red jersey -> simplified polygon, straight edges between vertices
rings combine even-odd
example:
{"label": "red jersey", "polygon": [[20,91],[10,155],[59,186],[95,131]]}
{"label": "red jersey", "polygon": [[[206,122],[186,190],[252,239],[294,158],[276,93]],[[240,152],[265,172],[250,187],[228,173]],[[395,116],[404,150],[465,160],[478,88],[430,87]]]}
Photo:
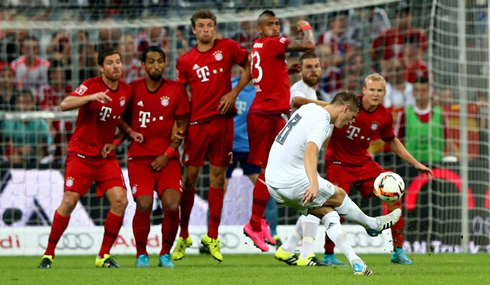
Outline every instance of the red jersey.
{"label": "red jersey", "polygon": [[[361,110],[353,123],[340,129],[335,128],[332,134],[327,150],[325,158],[326,161],[351,166],[361,166],[373,158],[367,151],[372,140],[379,137],[386,142],[393,140],[395,138],[391,113],[386,110],[384,106],[380,104],[376,110],[372,112],[368,112],[363,108],[361,102]],[[359,96],[362,102],[364,96]]]}
{"label": "red jersey", "polygon": [[[236,42],[230,39],[216,39],[212,48],[205,52],[200,52],[196,46],[179,58],[176,65],[177,73],[177,82],[190,86],[192,96],[190,105],[191,111],[191,123],[196,122],[216,116],[220,114],[218,108],[221,98],[232,90],[231,77],[231,71],[234,63],[244,67],[248,59],[248,52],[244,49]],[[235,106],[227,112],[231,114],[236,114],[236,107]]]}
{"label": "red jersey", "polygon": [[64,85],[61,91],[56,91],[49,85],[43,85],[39,90],[37,100],[37,104],[41,106],[42,110],[49,111],[60,111],[60,105],[63,100],[67,96],[73,91],[70,85]]}
{"label": "red jersey", "polygon": [[382,59],[387,60],[394,58],[401,58],[403,51],[403,44],[406,37],[413,37],[417,38],[419,43],[422,50],[427,50],[427,42],[425,34],[423,30],[416,28],[412,28],[408,31],[404,32],[400,32],[397,28],[393,28],[384,31],[379,37],[374,40],[372,46],[374,50],[382,49],[383,53]]}
{"label": "red jersey", "polygon": [[[111,90],[103,81],[101,75],[85,81],[74,91],[69,96],[85,96],[108,91],[107,94],[113,100],[106,103],[98,101],[93,101],[85,104],[79,108],[78,117],[76,123],[75,130],[68,146],[68,151],[94,157],[99,156],[103,145],[112,142],[120,118],[132,93],[131,88],[128,84],[120,80],[117,90]],[[110,154],[114,156],[114,152]]]}
{"label": "red jersey", "polygon": [[250,108],[250,112],[266,112],[270,114],[290,113],[290,90],[288,69],[286,59],[286,50],[290,40],[284,37],[267,37],[258,39],[255,41],[252,52],[252,79],[256,92],[256,96]]}
{"label": "red jersey", "polygon": [[[142,134],[144,138],[144,143],[138,143],[132,142],[129,148],[128,157],[130,160],[136,157],[147,157],[147,159],[152,161],[155,157],[162,154],[170,144],[172,130],[175,120],[189,116],[190,110],[188,96],[184,86],[173,81],[165,79],[160,87],[154,91],[149,91],[147,87],[145,79],[139,79],[130,84],[133,90],[133,96],[128,107],[132,119],[131,126],[133,130]],[[179,155],[177,150],[175,156]]]}

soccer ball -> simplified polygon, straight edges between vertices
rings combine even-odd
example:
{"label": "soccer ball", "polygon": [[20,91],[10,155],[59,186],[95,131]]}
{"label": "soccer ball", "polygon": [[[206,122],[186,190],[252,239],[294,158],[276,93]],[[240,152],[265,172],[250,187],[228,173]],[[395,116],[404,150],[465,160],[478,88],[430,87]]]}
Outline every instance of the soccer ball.
{"label": "soccer ball", "polygon": [[374,191],[375,195],[385,202],[389,203],[398,201],[403,196],[405,189],[405,184],[403,180],[397,173],[391,172],[384,172],[379,175],[375,180],[374,185]]}

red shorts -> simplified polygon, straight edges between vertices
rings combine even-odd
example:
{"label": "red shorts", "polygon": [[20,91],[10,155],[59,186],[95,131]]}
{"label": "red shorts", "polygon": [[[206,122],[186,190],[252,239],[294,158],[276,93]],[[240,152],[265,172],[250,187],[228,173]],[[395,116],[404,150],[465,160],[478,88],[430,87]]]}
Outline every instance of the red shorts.
{"label": "red shorts", "polygon": [[280,115],[261,115],[254,113],[249,113],[247,117],[247,122],[249,141],[250,152],[248,158],[248,162],[256,165],[262,168],[266,168],[268,160],[268,155],[276,136],[286,124],[285,119]]}
{"label": "red shorts", "polygon": [[360,192],[363,198],[368,198],[375,197],[373,190],[374,188],[374,181],[380,173],[385,172],[380,166],[379,164],[374,161],[370,161],[364,165],[357,167],[345,166],[338,164],[327,163],[326,168],[327,179],[333,184],[344,189],[347,194],[352,186],[356,187]]}
{"label": "red shorts", "polygon": [[233,117],[219,117],[203,124],[190,125],[184,142],[183,164],[186,166],[191,166],[200,167],[204,165],[206,154],[212,166],[225,167],[229,165],[232,160],[232,153],[234,133],[234,124]]}
{"label": "red shorts", "polygon": [[69,155],[66,160],[65,177],[65,184],[64,191],[73,191],[78,193],[83,197],[87,192],[94,181],[96,182],[96,189],[97,197],[100,197],[104,195],[106,191],[114,187],[121,187],[126,189],[121,169],[116,159],[100,159],[94,160],[81,158],[77,156],[73,156]]}
{"label": "red shorts", "polygon": [[131,186],[132,192],[134,198],[139,196],[148,195],[154,196],[152,195],[155,190],[160,198],[164,190],[169,188],[177,191],[182,192],[181,186],[182,181],[181,176],[181,165],[178,158],[172,158],[165,168],[158,172],[153,170],[149,162],[128,161],[128,173]]}

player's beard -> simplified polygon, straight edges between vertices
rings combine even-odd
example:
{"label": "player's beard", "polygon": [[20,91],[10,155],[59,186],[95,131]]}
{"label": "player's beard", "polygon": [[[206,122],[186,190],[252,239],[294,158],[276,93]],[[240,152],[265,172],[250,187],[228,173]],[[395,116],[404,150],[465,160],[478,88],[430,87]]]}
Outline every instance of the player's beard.
{"label": "player's beard", "polygon": [[315,86],[319,83],[320,77],[316,77],[310,78],[312,77],[305,76],[304,78],[303,76],[303,81],[309,86],[313,88]]}
{"label": "player's beard", "polygon": [[162,79],[163,74],[161,73],[156,73],[158,74],[152,73],[148,73],[149,77],[151,80],[156,82]]}

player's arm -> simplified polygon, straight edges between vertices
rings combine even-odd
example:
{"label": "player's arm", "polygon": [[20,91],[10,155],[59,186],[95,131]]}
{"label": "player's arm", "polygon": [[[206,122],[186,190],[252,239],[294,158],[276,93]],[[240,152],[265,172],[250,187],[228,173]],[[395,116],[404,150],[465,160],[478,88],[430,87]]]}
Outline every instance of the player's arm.
{"label": "player's arm", "polygon": [[408,151],[400,141],[399,139],[395,137],[394,139],[388,142],[387,142],[392,151],[401,158],[411,164],[418,170],[429,175],[429,176],[433,177],[433,175],[432,170],[415,159]]}
{"label": "player's arm", "polygon": [[240,80],[232,90],[221,98],[220,103],[217,110],[221,110],[221,114],[226,114],[235,104],[236,99],[238,95],[247,85],[251,79],[251,58],[249,55],[243,69]]}
{"label": "player's arm", "polygon": [[323,107],[328,105],[328,102],[318,100],[314,100],[303,97],[298,96],[292,98],[292,102],[291,103],[292,107],[296,108],[300,108],[301,106],[306,104],[313,103]]}
{"label": "player's arm", "polygon": [[108,90],[105,92],[100,92],[93,94],[85,96],[76,96],[72,95],[67,97],[61,102],[60,107],[61,111],[67,111],[77,109],[86,104],[93,101],[99,101],[103,103],[107,103],[108,101],[112,101],[112,100],[107,94]]}
{"label": "player's arm", "polygon": [[305,191],[304,195],[302,199],[303,206],[306,206],[306,204],[314,200],[318,193],[318,184],[317,171],[318,155],[319,149],[317,145],[313,142],[308,142],[306,148],[304,156],[304,164],[306,173],[310,184]]}
{"label": "player's arm", "polygon": [[173,127],[171,136],[171,140],[170,144],[163,154],[157,156],[151,164],[153,170],[160,171],[165,168],[170,160],[173,156],[175,151],[179,146],[185,137],[186,130],[189,124],[189,117],[184,117],[186,118],[181,118],[176,120]]}
{"label": "player's arm", "polygon": [[311,26],[307,21],[301,20],[297,22],[297,29],[303,33],[303,37],[302,40],[298,41],[290,41],[286,49],[286,51],[291,52],[314,52],[315,48],[315,42],[313,32]]}

